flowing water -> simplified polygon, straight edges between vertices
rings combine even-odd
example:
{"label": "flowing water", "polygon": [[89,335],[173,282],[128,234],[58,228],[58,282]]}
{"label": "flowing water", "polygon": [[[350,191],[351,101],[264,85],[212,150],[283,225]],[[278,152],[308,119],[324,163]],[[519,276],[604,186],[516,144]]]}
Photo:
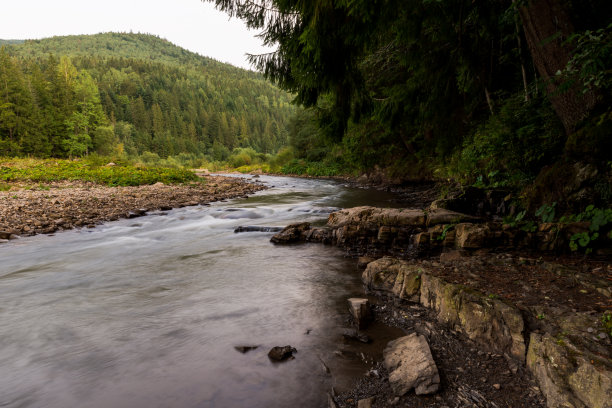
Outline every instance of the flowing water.
{"label": "flowing water", "polygon": [[[323,221],[334,208],[361,205],[392,205],[389,196],[380,192],[347,188],[336,182],[261,176],[262,181],[273,187],[249,198],[179,209],[140,218],[109,223],[96,228],[68,231],[54,235],[24,238],[0,245],[0,407],[324,407],[327,391],[333,386],[343,388],[367,369],[361,359],[341,358],[333,351],[343,349],[349,353],[376,352],[342,343],[341,329],[346,323],[346,297],[363,294],[355,260],[345,259],[337,248],[315,244],[275,246],[268,241],[272,233],[257,232],[233,233],[237,225],[281,226],[300,221]],[[268,360],[267,353],[272,346],[293,345],[298,351],[294,360],[278,364]],[[234,346],[259,346],[244,355]]]}

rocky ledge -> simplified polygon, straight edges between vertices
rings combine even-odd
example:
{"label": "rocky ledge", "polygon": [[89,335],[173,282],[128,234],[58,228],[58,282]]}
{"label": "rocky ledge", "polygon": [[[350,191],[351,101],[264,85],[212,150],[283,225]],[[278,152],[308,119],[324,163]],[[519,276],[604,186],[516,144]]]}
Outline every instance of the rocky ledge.
{"label": "rocky ledge", "polygon": [[[445,209],[432,207],[428,210],[414,209],[387,209],[364,206],[346,209],[330,214],[325,227],[312,227],[308,222],[288,226],[272,238],[273,243],[310,242],[319,242],[336,245],[346,249],[349,255],[377,257],[388,255],[403,258],[437,254],[446,249],[457,249],[474,250],[484,248],[507,249],[519,249],[554,252],[552,251],[568,251],[570,238],[575,234],[589,231],[589,224],[584,222],[558,223],[542,223],[528,230]],[[612,242],[608,237],[608,231],[601,231],[601,246],[598,250],[598,254],[609,255]]]}
{"label": "rocky ledge", "polygon": [[81,182],[60,182],[32,189],[16,189],[0,192],[0,241],[15,238],[20,235],[46,234],[77,227],[93,227],[97,224],[122,218],[131,218],[145,215],[148,211],[163,210],[193,205],[204,205],[216,201],[247,196],[266,187],[257,183],[248,183],[236,178],[208,176],[205,183],[197,183],[181,185],[166,185],[162,183],[132,187],[110,187]]}
{"label": "rocky ledge", "polygon": [[[552,251],[566,248],[570,235],[589,227],[583,224],[543,224],[529,232],[444,209],[382,209],[370,207],[360,207],[331,213],[325,227],[314,227],[305,223],[288,226],[272,238],[274,243],[319,242],[340,246],[353,256],[360,256],[359,263],[365,267],[362,278],[367,292],[391,302],[401,315],[409,315],[414,304],[427,309],[437,323],[463,336],[478,347],[478,353],[501,356],[512,373],[531,378],[537,382],[549,408],[612,408],[612,354],[610,330],[603,322],[610,318],[612,299],[612,266],[611,262],[559,257]],[[387,379],[396,395],[393,404],[401,403],[406,389],[415,385],[415,373],[404,375],[397,367],[412,364],[413,356],[387,364]],[[497,406],[481,394],[463,394],[460,387],[455,390],[456,395],[475,404],[458,406]],[[372,406],[385,406],[391,402],[383,392],[360,393],[360,398],[376,396]],[[440,376],[447,379],[450,371],[463,371],[463,367],[445,367]],[[360,387],[367,390],[375,380],[366,379]],[[426,359],[418,359],[426,369],[433,367]],[[534,258],[524,255],[536,250],[539,256]],[[339,397],[335,401],[341,406],[349,406]],[[399,394],[397,384],[405,384]],[[432,371],[426,378],[436,378]],[[439,406],[421,401],[426,406]]]}

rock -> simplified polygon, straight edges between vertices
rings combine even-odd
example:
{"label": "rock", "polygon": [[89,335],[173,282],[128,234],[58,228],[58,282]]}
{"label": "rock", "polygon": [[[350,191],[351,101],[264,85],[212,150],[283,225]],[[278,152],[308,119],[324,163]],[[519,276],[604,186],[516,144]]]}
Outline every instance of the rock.
{"label": "rock", "polygon": [[440,208],[432,209],[427,213],[426,226],[432,226],[440,224],[456,224],[462,222],[468,222],[473,223],[483,221],[480,218],[461,213]]}
{"label": "rock", "polygon": [[288,345],[289,346],[278,346],[274,347],[269,351],[268,356],[271,360],[280,362],[289,359],[293,358],[293,353],[295,353],[298,351],[296,349]]}
{"label": "rock", "polygon": [[117,165],[113,162],[110,162],[104,166],[109,167],[113,167]]}
{"label": "rock", "polygon": [[363,343],[368,343],[371,341],[369,337],[364,333],[363,333],[356,329],[346,329],[342,331],[345,338],[359,341]]}
{"label": "rock", "polygon": [[14,234],[8,231],[0,231],[0,239],[7,240],[15,239],[16,237]]}
{"label": "rock", "polygon": [[478,225],[470,223],[461,223],[456,225],[455,229],[456,229],[455,245],[457,248],[472,249],[477,249],[485,246],[490,235],[490,229],[488,225]]}
{"label": "rock", "polygon": [[521,313],[516,307],[509,305],[498,299],[492,299],[483,294],[464,286],[448,283],[437,277],[424,273],[421,277],[420,300],[422,305],[436,311],[438,320],[443,323],[448,324],[463,332],[471,339],[492,350],[505,352],[522,362],[525,358],[525,345],[523,337],[524,323]]}
{"label": "rock", "polygon": [[357,264],[358,268],[363,269],[365,269],[369,263],[375,261],[375,258],[362,256],[363,257],[358,257],[358,262]]}
{"label": "rock", "polygon": [[235,346],[234,348],[238,351],[244,354],[250,351],[257,349],[260,346]]}
{"label": "rock", "polygon": [[384,362],[385,366],[389,372],[389,382],[394,392],[398,396],[403,396],[409,391],[414,388],[417,395],[429,394],[437,392],[440,384],[440,379],[437,367],[433,359],[428,343],[424,336],[415,333],[389,342],[383,352]]}
{"label": "rock", "polygon": [[420,276],[425,271],[424,267],[407,263],[408,262],[389,257],[385,257],[369,263],[362,275],[362,280],[368,290],[387,293],[395,296],[401,299],[413,300],[418,301],[420,288]]}
{"label": "rock", "polygon": [[500,390],[501,389],[501,385],[497,383],[495,384],[493,384],[493,388],[497,390]]}
{"label": "rock", "polygon": [[358,401],[357,407],[360,408],[371,408],[373,403],[375,399],[375,397],[369,397],[371,398],[362,399]]}
{"label": "rock", "polygon": [[327,394],[328,398],[328,408],[338,408],[338,406],[334,400],[331,394],[329,393]]}
{"label": "rock", "polygon": [[234,228],[234,233],[251,232],[278,232],[282,230],[284,228],[279,227],[259,226],[238,226],[235,230]]}
{"label": "rock", "polygon": [[425,227],[425,213],[419,209],[403,209],[381,208],[363,206],[338,211],[331,214],[328,219],[327,226],[333,228],[338,228],[350,224],[368,225],[380,227],[381,226],[416,226]]}
{"label": "rock", "polygon": [[466,255],[464,251],[458,250],[452,250],[448,252],[443,252],[440,256],[440,262],[443,263],[451,263],[457,261],[459,261],[466,258]]}
{"label": "rock", "polygon": [[297,242],[303,239],[304,233],[310,229],[310,223],[304,222],[305,223],[292,224],[286,227],[272,237],[270,241],[276,244],[283,244]]}
{"label": "rock", "polygon": [[371,312],[369,302],[367,298],[349,298],[348,301],[349,311],[354,319],[358,329],[365,328],[371,319]]}
{"label": "rock", "polygon": [[[592,408],[612,408],[612,368],[610,362],[595,355],[590,355],[576,346],[567,338],[560,340],[553,337],[549,333],[541,334],[533,332],[530,336],[530,342],[526,360],[528,368],[536,378],[547,401],[547,407]],[[597,366],[593,363],[597,362]]]}

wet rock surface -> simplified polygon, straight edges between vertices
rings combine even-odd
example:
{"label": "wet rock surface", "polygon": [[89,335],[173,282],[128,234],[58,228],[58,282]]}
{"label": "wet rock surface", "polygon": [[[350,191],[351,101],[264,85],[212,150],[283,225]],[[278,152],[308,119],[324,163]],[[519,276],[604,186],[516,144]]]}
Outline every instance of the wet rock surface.
{"label": "wet rock surface", "polygon": [[295,358],[292,355],[298,351],[296,349],[289,345],[286,346],[275,346],[269,351],[268,356],[271,361],[280,362]]}
{"label": "wet rock surface", "polygon": [[208,176],[205,183],[196,183],[188,185],[166,185],[162,183],[133,187],[107,187],[84,182],[59,182],[30,189],[14,187],[9,191],[0,191],[0,240],[12,239],[20,235],[48,234],[58,231],[81,227],[93,227],[98,224],[123,218],[133,218],[145,215],[151,211],[159,210],[166,211],[173,208],[196,205],[206,205],[211,202],[247,196],[265,188],[260,184],[247,183],[236,178]]}

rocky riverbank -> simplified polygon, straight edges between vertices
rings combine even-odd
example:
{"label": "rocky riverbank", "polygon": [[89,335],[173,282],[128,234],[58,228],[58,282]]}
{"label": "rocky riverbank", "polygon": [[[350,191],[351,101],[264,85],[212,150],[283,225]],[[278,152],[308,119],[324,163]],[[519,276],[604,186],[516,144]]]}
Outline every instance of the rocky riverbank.
{"label": "rocky riverbank", "polygon": [[[419,396],[413,392],[399,392],[392,384],[405,374],[390,371],[399,364],[380,360],[353,390],[330,399],[330,406],[383,407],[393,405],[411,407],[493,407],[610,408],[612,399],[612,340],[608,321],[612,319],[612,264],[609,258],[594,260],[559,255],[576,229],[589,227],[583,224],[541,225],[531,231],[526,231],[465,214],[434,207],[426,209],[386,209],[360,207],[331,213],[325,227],[313,227],[306,223],[289,226],[271,238],[274,243],[317,242],[341,246],[365,268],[362,278],[367,292],[381,303],[373,308],[373,315],[379,320],[403,329],[406,334],[416,333],[426,339],[439,371],[441,390],[430,396]],[[414,356],[406,356],[403,365],[414,365]],[[376,342],[376,332],[367,334]]]}
{"label": "rocky riverbank", "polygon": [[15,185],[9,190],[0,192],[0,241],[15,238],[20,235],[50,234],[58,231],[81,227],[93,228],[100,223],[145,215],[148,211],[163,210],[194,205],[204,205],[216,201],[247,196],[267,187],[259,183],[249,183],[237,178],[217,176],[205,176],[204,182],[179,185],[168,185],[161,183],[132,187],[109,187],[83,182],[61,182],[29,188]]}

